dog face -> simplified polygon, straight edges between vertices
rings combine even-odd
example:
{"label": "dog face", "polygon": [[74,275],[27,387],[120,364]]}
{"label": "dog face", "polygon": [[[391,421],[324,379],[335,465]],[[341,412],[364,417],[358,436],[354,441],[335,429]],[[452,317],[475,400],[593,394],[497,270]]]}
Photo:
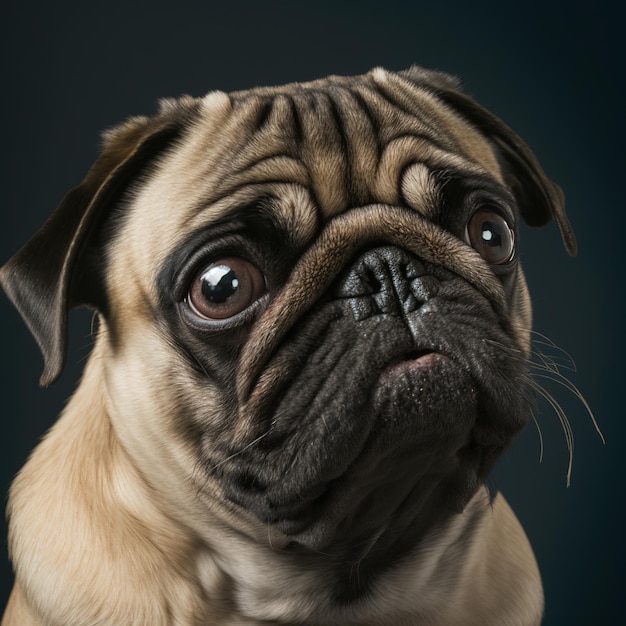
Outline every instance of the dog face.
{"label": "dog face", "polygon": [[416,68],[396,74],[380,70],[355,78],[332,77],[311,83],[165,102],[153,118],[134,118],[106,135],[104,151],[81,186],[72,191],[42,229],[3,270],[2,281],[41,345],[46,363],[42,381],[47,384],[58,376],[63,362],[67,310],[83,303],[98,309],[101,323],[99,334],[107,407],[117,437],[171,513],[202,534],[210,518],[289,551],[321,551],[353,564],[376,544],[374,561],[392,561],[467,503],[501,452],[525,425],[529,415],[526,361],[529,353],[530,305],[517,251],[520,219],[537,226],[556,218],[570,253],[576,250],[559,189],[547,180],[529,149],[507,127],[460,92],[450,77]]}

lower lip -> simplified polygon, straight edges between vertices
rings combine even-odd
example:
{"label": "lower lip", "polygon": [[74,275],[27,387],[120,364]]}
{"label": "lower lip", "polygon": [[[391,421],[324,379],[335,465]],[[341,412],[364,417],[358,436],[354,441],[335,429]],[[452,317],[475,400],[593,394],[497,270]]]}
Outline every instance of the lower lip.
{"label": "lower lip", "polygon": [[431,369],[449,361],[450,359],[441,353],[435,352],[428,352],[413,358],[407,358],[391,365],[385,372],[385,375],[395,375],[407,371],[413,371],[427,369]]}

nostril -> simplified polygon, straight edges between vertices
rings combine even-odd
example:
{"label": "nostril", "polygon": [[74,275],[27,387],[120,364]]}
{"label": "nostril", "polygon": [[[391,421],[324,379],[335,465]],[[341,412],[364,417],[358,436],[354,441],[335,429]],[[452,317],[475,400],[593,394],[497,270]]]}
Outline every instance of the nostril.
{"label": "nostril", "polygon": [[427,301],[437,295],[439,288],[439,282],[433,276],[425,275],[413,279],[410,284],[411,290],[414,296],[422,303]]}
{"label": "nostril", "polygon": [[363,284],[368,294],[374,294],[378,293],[382,290],[383,286],[382,282],[377,275],[376,271],[372,268],[368,268],[364,273]]}
{"label": "nostril", "polygon": [[380,292],[383,286],[376,274],[371,268],[359,267],[353,268],[338,285],[339,295],[343,297],[354,297],[371,296]]}
{"label": "nostril", "polygon": [[421,263],[413,262],[409,262],[402,265],[402,270],[405,277],[409,279],[413,279],[418,278],[423,275],[425,270]]}

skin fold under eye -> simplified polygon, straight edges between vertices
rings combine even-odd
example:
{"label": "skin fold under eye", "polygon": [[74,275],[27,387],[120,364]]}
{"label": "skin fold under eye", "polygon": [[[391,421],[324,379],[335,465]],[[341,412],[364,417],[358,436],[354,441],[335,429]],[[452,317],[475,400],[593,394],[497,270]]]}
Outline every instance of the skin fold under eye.
{"label": "skin fold under eye", "polygon": [[212,320],[225,320],[231,318],[245,310],[260,298],[266,291],[265,279],[261,271],[251,263],[243,259],[231,257],[218,260],[204,267],[195,277],[190,287],[186,301],[192,312],[203,319]]}

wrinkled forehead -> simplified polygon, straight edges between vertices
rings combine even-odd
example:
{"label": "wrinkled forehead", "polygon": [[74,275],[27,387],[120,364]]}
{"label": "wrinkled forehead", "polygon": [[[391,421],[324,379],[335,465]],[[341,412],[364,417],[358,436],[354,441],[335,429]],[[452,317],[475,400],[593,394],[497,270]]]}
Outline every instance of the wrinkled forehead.
{"label": "wrinkled forehead", "polygon": [[[421,87],[399,75],[380,69],[359,77],[331,77],[312,82],[238,92],[230,95],[210,94],[202,100],[201,113],[189,147],[196,163],[205,163],[196,174],[206,185],[211,200],[230,194],[245,185],[278,182],[300,184],[311,192],[322,216],[326,218],[352,207],[377,202],[394,204],[400,201],[401,174],[410,163],[427,163],[431,168],[472,170],[477,168],[498,178],[500,171],[491,146],[481,133],[437,98],[427,87]],[[220,118],[219,129],[215,128],[216,108]]]}
{"label": "wrinkled forehead", "polygon": [[437,195],[431,171],[451,170],[469,172],[501,180],[500,169],[491,145],[474,127],[436,98],[427,87],[421,87],[397,74],[376,70],[361,77],[331,77],[317,81],[234,93],[212,92],[200,100],[196,114],[176,146],[165,155],[146,184],[138,190],[131,215],[132,232],[161,239],[151,244],[152,254],[170,251],[178,240],[235,210],[269,199],[281,208],[275,212],[289,232],[303,241],[313,236],[325,221],[347,209],[374,203],[407,204],[427,215],[434,207]]}

